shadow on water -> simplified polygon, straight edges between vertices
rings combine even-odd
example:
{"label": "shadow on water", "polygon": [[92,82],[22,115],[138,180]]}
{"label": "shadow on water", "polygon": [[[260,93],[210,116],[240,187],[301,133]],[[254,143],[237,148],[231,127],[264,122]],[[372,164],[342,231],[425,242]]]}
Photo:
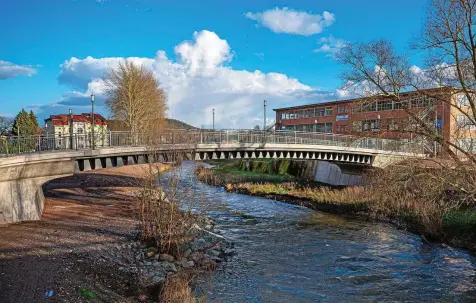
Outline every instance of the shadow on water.
{"label": "shadow on water", "polygon": [[[196,292],[208,292],[211,302],[397,302],[476,302],[476,258],[465,251],[449,248],[442,248],[437,244],[428,244],[415,235],[384,224],[359,221],[323,213],[315,213],[305,208],[261,198],[227,192],[219,188],[196,181],[193,175],[194,162],[185,162],[180,168],[180,186],[185,205],[205,212],[215,219],[218,227],[224,236],[235,242],[237,254],[232,261],[225,264],[213,275],[210,282],[202,281],[203,289]],[[171,173],[163,174],[159,181],[166,188]],[[303,224],[312,217],[312,224]]]}

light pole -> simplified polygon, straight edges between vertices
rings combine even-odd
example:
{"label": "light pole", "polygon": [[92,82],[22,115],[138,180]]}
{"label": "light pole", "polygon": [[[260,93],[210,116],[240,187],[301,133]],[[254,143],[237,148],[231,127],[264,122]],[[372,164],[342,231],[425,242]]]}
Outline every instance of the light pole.
{"label": "light pole", "polygon": [[267,101],[265,100],[263,101],[264,109],[264,118],[263,131],[266,132],[266,111]]}
{"label": "light pole", "polygon": [[212,121],[213,121],[212,128],[213,132],[215,129],[215,109],[212,109],[212,118],[213,116]]}
{"label": "light pole", "polygon": [[69,109],[69,129],[70,145],[70,149],[73,149],[73,120],[72,109]]}
{"label": "light pole", "polygon": [[94,151],[95,147],[95,138],[94,134],[95,130],[95,123],[94,106],[94,102],[95,98],[94,94],[91,94],[91,98],[92,112],[92,148]]}

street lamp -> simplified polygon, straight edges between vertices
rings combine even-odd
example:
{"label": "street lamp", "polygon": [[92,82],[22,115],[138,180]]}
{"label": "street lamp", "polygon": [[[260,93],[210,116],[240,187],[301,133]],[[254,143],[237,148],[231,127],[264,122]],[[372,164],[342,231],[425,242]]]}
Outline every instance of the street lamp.
{"label": "street lamp", "polygon": [[212,126],[212,130],[215,130],[215,109],[212,109],[212,114],[213,118],[212,119],[213,123]]}
{"label": "street lamp", "polygon": [[69,109],[69,127],[70,143],[70,149],[73,149],[73,118],[72,109]]}
{"label": "street lamp", "polygon": [[266,132],[266,111],[267,101],[265,100],[263,101],[264,109],[264,120],[263,131]]}
{"label": "street lamp", "polygon": [[94,134],[95,128],[95,122],[94,107],[95,95],[93,94],[91,94],[91,98],[92,112],[92,148],[94,151],[95,147],[95,138]]}

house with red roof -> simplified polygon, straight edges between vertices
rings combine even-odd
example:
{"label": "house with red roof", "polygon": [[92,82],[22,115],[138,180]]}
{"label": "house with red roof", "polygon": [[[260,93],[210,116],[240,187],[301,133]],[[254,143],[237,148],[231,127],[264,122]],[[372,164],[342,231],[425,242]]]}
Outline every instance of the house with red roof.
{"label": "house with red roof", "polygon": [[[45,120],[45,134],[54,138],[56,146],[63,148],[86,148],[92,146],[92,136],[93,116],[89,113],[83,113],[79,114],[68,114],[50,115],[50,117]],[[94,114],[94,138],[95,146],[109,146],[109,130],[107,121],[101,114]]]}

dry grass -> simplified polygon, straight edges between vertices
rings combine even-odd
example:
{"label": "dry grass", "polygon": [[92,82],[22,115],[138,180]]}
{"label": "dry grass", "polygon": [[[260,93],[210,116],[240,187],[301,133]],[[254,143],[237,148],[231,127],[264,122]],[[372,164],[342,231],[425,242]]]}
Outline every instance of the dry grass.
{"label": "dry grass", "polygon": [[474,211],[476,206],[476,168],[468,165],[449,168],[442,166],[430,169],[423,168],[416,162],[410,162],[405,165],[392,167],[383,171],[374,171],[368,178],[368,193],[371,198],[373,212],[388,217],[401,218],[416,225],[423,234],[437,238],[445,237],[445,219],[453,212],[467,209]]}
{"label": "dry grass", "polygon": [[192,291],[190,286],[191,278],[184,274],[178,274],[166,280],[159,296],[159,303],[194,303],[195,299],[192,294]]}
{"label": "dry grass", "polygon": [[159,252],[170,254],[177,258],[181,257],[181,250],[182,244],[190,240],[188,232],[193,224],[197,222],[198,217],[189,211],[181,209],[180,204],[181,204],[178,185],[178,179],[180,179],[180,169],[172,170],[168,183],[170,194],[166,197],[165,192],[156,184],[157,176],[154,164],[150,164],[141,188],[137,195],[141,236],[143,241],[156,246]]}

